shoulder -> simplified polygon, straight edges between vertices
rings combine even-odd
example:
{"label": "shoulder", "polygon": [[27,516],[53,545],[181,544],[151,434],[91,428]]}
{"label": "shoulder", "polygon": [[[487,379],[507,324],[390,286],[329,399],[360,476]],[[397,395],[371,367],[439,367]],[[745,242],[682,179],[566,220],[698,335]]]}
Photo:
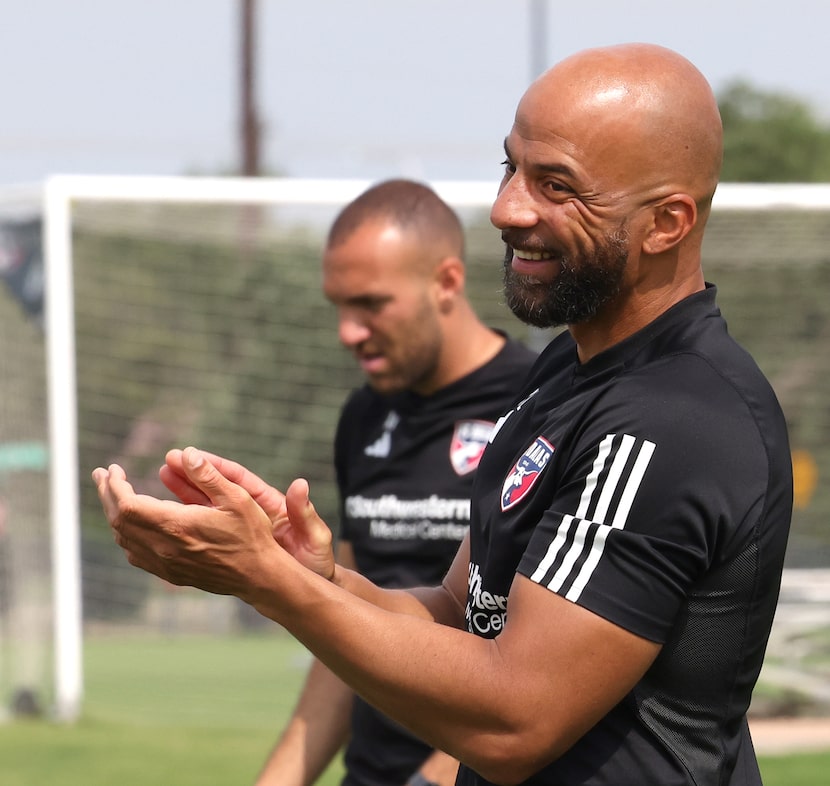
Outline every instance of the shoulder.
{"label": "shoulder", "polygon": [[703,467],[740,465],[748,470],[754,465],[757,472],[773,455],[788,456],[789,452],[784,417],[770,385],[749,356],[734,345],[740,351],[729,351],[724,359],[693,351],[671,354],[638,368],[623,372],[595,402],[592,418],[601,433],[628,433],[655,444],[661,456],[670,455],[682,464],[691,462]]}
{"label": "shoulder", "polygon": [[484,366],[499,371],[522,371],[526,374],[538,359],[538,353],[530,348],[524,343],[497,330],[506,340],[501,350]]}
{"label": "shoulder", "polygon": [[366,384],[352,391],[346,399],[341,409],[337,425],[337,439],[342,440],[345,435],[356,431],[365,432],[375,421],[382,422],[386,417],[390,408],[389,401]]}
{"label": "shoulder", "polygon": [[539,358],[538,353],[519,341],[505,335],[505,343],[496,355],[466,378],[466,385],[479,387],[490,395],[497,395],[501,398],[511,397],[519,392]]}

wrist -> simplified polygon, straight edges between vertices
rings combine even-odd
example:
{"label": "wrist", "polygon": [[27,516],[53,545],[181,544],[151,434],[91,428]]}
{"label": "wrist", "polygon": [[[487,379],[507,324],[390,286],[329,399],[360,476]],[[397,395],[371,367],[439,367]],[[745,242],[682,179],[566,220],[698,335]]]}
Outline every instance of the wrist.
{"label": "wrist", "polygon": [[410,777],[405,786],[441,786],[436,782],[425,778],[422,773],[418,771]]}

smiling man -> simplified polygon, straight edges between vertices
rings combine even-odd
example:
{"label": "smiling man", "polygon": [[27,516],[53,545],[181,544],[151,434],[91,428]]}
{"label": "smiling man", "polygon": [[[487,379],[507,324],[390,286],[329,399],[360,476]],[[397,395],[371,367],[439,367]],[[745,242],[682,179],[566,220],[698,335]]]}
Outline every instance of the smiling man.
{"label": "smiling man", "polygon": [[490,216],[508,244],[504,285],[513,310],[536,325],[568,324],[540,357],[514,407],[501,418],[477,471],[472,497],[470,531],[441,587],[403,592],[380,590],[355,573],[337,567],[303,481],[295,481],[283,495],[237,466],[190,449],[172,454],[167,468],[184,498],[206,503],[195,507],[136,496],[117,465],[94,473],[107,518],[130,561],[171,581],[237,595],[290,630],[364,698],[461,761],[458,785],[523,784],[538,786],[760,786],[761,780],[745,717],[774,616],[791,514],[792,480],[785,422],[777,400],[755,362],[731,339],[701,267],[702,240],[721,161],[721,126],[715,98],[705,79],[683,56],[656,45],[629,44],[580,52],[545,72],[522,97],[507,142],[506,172]]}

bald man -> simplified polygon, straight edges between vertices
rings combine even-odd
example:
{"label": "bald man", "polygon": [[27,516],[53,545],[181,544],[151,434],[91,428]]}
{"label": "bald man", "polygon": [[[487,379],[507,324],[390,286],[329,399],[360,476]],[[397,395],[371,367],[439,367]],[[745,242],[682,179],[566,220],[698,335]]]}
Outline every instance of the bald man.
{"label": "bald man", "polygon": [[[470,531],[440,588],[390,593],[335,565],[304,481],[295,481],[283,495],[239,467],[188,448],[170,461],[185,494],[212,504],[190,507],[136,496],[117,465],[94,472],[106,514],[130,561],[171,581],[236,594],[291,631],[364,698],[461,761],[457,784],[760,786],[761,780],[746,721],[776,606],[793,498],[785,421],[770,386],[749,356],[731,339],[701,267],[701,244],[721,161],[721,125],[713,92],[699,71],[680,55],[655,45],[630,44],[580,52],[549,69],[525,92],[506,140],[505,175],[491,215],[507,246],[504,289],[512,309],[531,324],[569,326],[543,353],[511,410],[501,419],[478,468],[472,496]],[[233,546],[214,547],[216,528],[237,533]]]}

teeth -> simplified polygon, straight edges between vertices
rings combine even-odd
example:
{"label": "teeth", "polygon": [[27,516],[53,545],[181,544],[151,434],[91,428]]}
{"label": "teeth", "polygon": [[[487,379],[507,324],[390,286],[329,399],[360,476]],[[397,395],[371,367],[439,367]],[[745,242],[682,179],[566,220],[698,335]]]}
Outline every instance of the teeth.
{"label": "teeth", "polygon": [[551,259],[552,255],[548,252],[540,252],[518,251],[517,249],[516,253],[520,258],[533,261],[537,261],[545,259]]}

